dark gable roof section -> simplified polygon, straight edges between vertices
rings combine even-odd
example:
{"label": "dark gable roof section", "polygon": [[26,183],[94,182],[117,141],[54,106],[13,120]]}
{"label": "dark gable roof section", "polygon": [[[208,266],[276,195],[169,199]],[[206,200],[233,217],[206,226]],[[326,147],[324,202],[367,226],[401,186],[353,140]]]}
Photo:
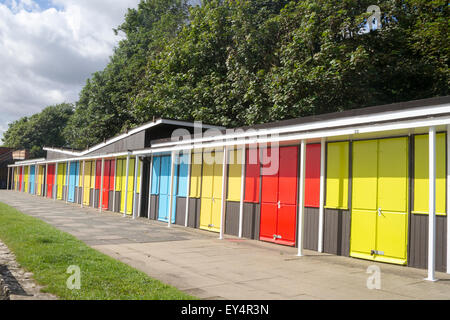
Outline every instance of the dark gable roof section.
{"label": "dark gable roof section", "polygon": [[[441,97],[438,97],[390,104],[354,109],[318,115],[314,115],[310,116],[267,123],[250,126],[239,127],[231,130],[241,130],[245,131],[251,129],[257,130],[262,129],[266,129],[279,128],[325,121],[364,116],[394,111],[398,111],[408,109],[421,108],[434,106],[442,104],[450,103],[450,96],[445,96]],[[171,138],[161,139],[152,141],[152,144],[157,144],[170,142]],[[412,117],[403,119],[401,120],[410,120],[415,119]],[[220,130],[221,134],[225,134],[226,130]],[[390,122],[388,120],[376,123]],[[308,130],[308,132],[317,131],[315,130]],[[188,138],[193,139],[193,134]],[[344,128],[347,126],[341,126],[338,128]]]}

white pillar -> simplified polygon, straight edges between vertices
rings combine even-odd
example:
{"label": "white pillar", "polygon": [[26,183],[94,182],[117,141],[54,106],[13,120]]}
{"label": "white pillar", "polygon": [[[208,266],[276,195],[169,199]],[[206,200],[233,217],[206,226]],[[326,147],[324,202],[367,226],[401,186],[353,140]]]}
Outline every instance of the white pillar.
{"label": "white pillar", "polygon": [[140,180],[139,191],[140,189],[139,196],[139,201],[137,215],[138,217],[141,213],[142,202],[143,184],[143,162],[142,158],[139,158],[140,164],[140,170],[139,174]]}
{"label": "white pillar", "polygon": [[104,184],[103,186],[104,180],[104,164],[105,160],[106,159],[102,158],[101,167],[101,181],[100,186],[99,203],[99,212],[102,212],[103,192],[103,190]]}
{"label": "white pillar", "polygon": [[116,156],[114,163],[114,179],[113,196],[113,206],[111,211],[115,212],[116,200],[116,191],[117,173],[117,162],[118,160]]}
{"label": "white pillar", "polygon": [[147,210],[148,215],[147,218],[150,219],[151,200],[151,195],[152,179],[153,161],[153,155],[151,155],[150,162],[149,178],[148,195],[148,206]]}
{"label": "white pillar", "polygon": [[188,157],[188,161],[187,165],[188,165],[187,184],[187,188],[185,210],[185,227],[189,226],[188,225],[189,204],[190,185],[191,167],[192,150],[190,148],[189,150]]}
{"label": "white pillar", "polygon": [[53,188],[54,186],[54,190],[53,197],[56,202],[57,196],[57,183],[58,167],[58,162],[56,162],[55,165],[54,183]]}
{"label": "white pillar", "polygon": [[169,212],[168,227],[171,227],[172,214],[173,208],[173,200],[174,194],[173,196],[174,178],[174,171],[175,167],[176,155],[175,151],[172,151],[171,156],[171,170],[170,172],[171,176],[170,180],[169,199]]}
{"label": "white pillar", "polygon": [[446,270],[449,275],[450,273],[450,235],[449,237],[450,231],[450,125],[447,125],[447,158],[447,181],[446,179],[447,185],[447,218],[446,216],[447,225],[447,270]]}
{"label": "white pillar", "polygon": [[128,184],[129,166],[130,156],[128,153],[126,160],[126,177],[125,181],[126,181],[125,185],[125,189],[124,206],[124,212],[123,216],[126,217],[127,213],[127,206],[128,188]]}
{"label": "white pillar", "polygon": [[240,200],[239,221],[239,238],[243,238],[243,216],[244,206],[245,186],[245,177],[246,157],[246,147],[245,143],[242,147],[241,164],[241,187]]}
{"label": "white pillar", "polygon": [[220,233],[219,238],[220,240],[224,239],[225,213],[226,209],[226,198],[227,178],[227,174],[228,152],[228,148],[225,146],[223,149],[222,180],[222,189],[221,210],[220,229]]}
{"label": "white pillar", "polygon": [[305,173],[306,151],[306,145],[305,140],[301,140],[300,157],[300,170],[299,189],[298,220],[298,229],[297,233],[298,237],[298,256],[303,256],[303,237],[304,215],[305,189]]}
{"label": "white pillar", "polygon": [[44,197],[47,197],[48,191],[48,176],[47,178],[48,172],[48,165],[46,162],[46,165],[44,175],[45,186],[44,191],[45,189]]}
{"label": "white pillar", "polygon": [[324,225],[324,210],[325,188],[325,149],[326,143],[324,137],[321,140],[321,145],[320,180],[320,194],[319,215],[318,246],[318,252],[323,252]]}
{"label": "white pillar", "polygon": [[436,201],[436,194],[435,190],[436,186],[436,127],[430,127],[429,130],[429,209],[428,250],[428,276],[425,280],[432,281],[436,281],[435,274],[435,261],[436,239],[436,211],[435,207]]}
{"label": "white pillar", "polygon": [[136,200],[135,202],[137,190],[137,180],[138,172],[137,174],[139,162],[139,159],[136,155],[135,162],[134,176],[133,185],[133,199],[132,216],[134,220],[136,217]]}

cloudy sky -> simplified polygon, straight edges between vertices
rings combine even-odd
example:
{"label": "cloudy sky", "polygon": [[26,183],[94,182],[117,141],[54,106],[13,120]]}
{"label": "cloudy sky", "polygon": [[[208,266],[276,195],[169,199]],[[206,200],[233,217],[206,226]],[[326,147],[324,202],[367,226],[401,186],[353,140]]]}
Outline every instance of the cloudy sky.
{"label": "cloudy sky", "polygon": [[63,102],[73,102],[77,100],[80,89],[93,72],[104,69],[114,48],[121,36],[115,36],[112,30],[122,22],[128,7],[136,7],[140,0],[0,0],[0,140],[9,123],[23,116],[28,116],[38,112],[46,106]]}

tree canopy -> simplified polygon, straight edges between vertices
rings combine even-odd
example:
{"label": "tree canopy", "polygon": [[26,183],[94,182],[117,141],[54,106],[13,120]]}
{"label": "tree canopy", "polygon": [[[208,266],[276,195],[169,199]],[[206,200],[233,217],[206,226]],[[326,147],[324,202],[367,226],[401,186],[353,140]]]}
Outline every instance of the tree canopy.
{"label": "tree canopy", "polygon": [[10,124],[8,129],[4,134],[3,140],[6,147],[21,149],[26,149],[30,150],[30,157],[37,158],[45,156],[45,151],[42,150],[43,146],[66,147],[66,141],[63,135],[63,131],[74,112],[72,104],[64,103],[62,104],[47,107],[41,112],[30,117],[24,117]]}
{"label": "tree canopy", "polygon": [[[84,87],[66,126],[61,127],[62,139],[54,142],[41,141],[50,145],[67,144],[74,148],[82,148],[97,143],[126,129],[142,124],[157,116],[183,120],[201,120],[208,123],[232,127],[342,110],[449,94],[450,75],[449,68],[449,2],[441,0],[388,0],[384,1],[362,0],[306,0],[302,1],[274,0],[204,0],[201,6],[190,6],[188,0],[142,0],[137,9],[129,9],[122,24],[114,32],[124,32],[125,38],[119,43],[106,68],[93,74]],[[15,121],[5,135],[5,145],[10,146],[13,141],[26,141],[26,125],[28,118]],[[381,28],[361,33],[370,16],[366,9],[375,3],[381,10]]]}

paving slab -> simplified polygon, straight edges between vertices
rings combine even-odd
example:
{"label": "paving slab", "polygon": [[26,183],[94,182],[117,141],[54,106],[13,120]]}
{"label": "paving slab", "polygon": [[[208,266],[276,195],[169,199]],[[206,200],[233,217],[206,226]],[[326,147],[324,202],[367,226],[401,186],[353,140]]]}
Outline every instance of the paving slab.
{"label": "paving slab", "polygon": [[[398,299],[450,299],[450,275],[438,272],[436,274],[440,281],[434,282],[424,281],[426,270],[394,265],[385,264],[305,250],[305,256],[297,257],[295,248],[228,236],[223,240],[219,240],[216,233],[174,225],[170,228],[164,223],[143,218],[132,219],[119,214],[86,207],[29,195],[13,191],[0,191],[0,201],[16,208],[22,212],[38,218],[80,239],[93,248],[144,272],[153,277],[203,299]],[[367,282],[369,276],[367,268],[374,265],[380,268],[381,289],[368,289]]]}

